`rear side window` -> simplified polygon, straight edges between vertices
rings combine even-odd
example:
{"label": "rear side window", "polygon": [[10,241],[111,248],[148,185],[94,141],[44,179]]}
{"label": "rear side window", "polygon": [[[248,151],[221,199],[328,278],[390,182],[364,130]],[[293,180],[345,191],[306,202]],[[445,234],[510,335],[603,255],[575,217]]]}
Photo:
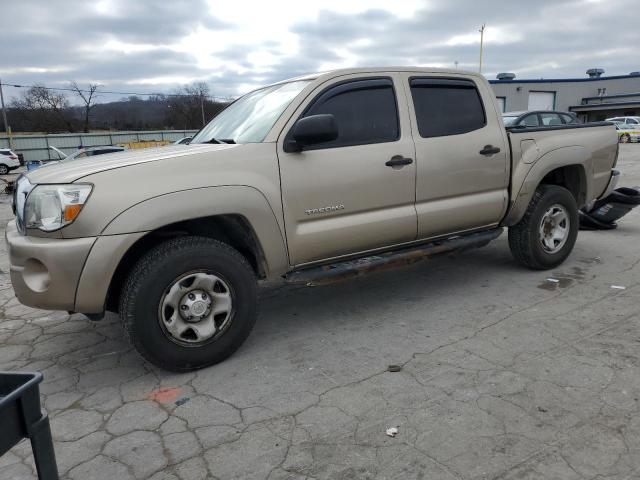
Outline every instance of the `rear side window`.
{"label": "rear side window", "polygon": [[411,90],[420,136],[426,138],[467,133],[481,128],[486,125],[486,118],[485,113],[480,95],[474,83],[468,80],[446,79],[412,78],[410,82]]}
{"label": "rear side window", "polygon": [[338,138],[331,142],[322,143],[314,148],[330,148],[396,141],[400,137],[400,132],[396,100],[392,81],[387,78],[372,79],[352,81],[340,84],[330,88],[319,95],[305,113],[304,117],[320,114],[332,114],[337,122],[339,134]]}

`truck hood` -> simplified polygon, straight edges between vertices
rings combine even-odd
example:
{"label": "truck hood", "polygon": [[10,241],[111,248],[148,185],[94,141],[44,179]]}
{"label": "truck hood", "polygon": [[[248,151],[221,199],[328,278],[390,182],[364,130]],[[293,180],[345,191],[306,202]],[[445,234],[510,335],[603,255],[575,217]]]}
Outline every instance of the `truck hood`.
{"label": "truck hood", "polygon": [[68,161],[62,162],[29,172],[26,176],[32,184],[71,183],[89,175],[109,170],[126,167],[132,165],[174,158],[179,162],[181,157],[202,153],[214,153],[219,151],[242,147],[242,145],[232,144],[196,144],[192,145],[180,145],[131,150]]}

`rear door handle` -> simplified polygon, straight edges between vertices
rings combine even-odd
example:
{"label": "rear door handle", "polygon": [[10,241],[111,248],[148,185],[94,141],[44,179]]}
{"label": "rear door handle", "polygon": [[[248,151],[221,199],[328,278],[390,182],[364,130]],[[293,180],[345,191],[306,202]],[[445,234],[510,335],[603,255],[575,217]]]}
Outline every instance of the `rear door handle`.
{"label": "rear door handle", "polygon": [[480,154],[486,156],[490,156],[498,153],[501,151],[499,147],[495,147],[491,145],[485,145],[483,149],[479,151]]}
{"label": "rear door handle", "polygon": [[386,166],[393,167],[402,166],[407,165],[413,163],[413,160],[410,158],[406,158],[401,155],[395,155],[389,160],[385,163]]}

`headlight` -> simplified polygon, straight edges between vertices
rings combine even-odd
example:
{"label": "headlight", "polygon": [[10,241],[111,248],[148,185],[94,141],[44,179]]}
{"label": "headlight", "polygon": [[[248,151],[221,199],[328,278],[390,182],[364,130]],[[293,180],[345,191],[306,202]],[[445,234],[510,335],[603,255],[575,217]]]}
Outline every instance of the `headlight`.
{"label": "headlight", "polygon": [[26,228],[31,229],[36,228],[47,232],[59,229],[73,222],[79,214],[91,192],[92,186],[88,184],[76,184],[46,185],[36,185],[27,197],[24,212],[24,223]]}

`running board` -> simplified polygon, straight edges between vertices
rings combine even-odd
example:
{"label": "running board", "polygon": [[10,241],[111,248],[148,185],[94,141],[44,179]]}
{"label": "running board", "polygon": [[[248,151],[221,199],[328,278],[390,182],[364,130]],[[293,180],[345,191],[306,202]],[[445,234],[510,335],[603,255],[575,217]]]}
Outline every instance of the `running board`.
{"label": "running board", "polygon": [[434,256],[450,252],[470,249],[484,246],[502,234],[503,228],[499,227],[491,230],[462,235],[458,235],[418,246],[379,254],[332,264],[313,267],[289,273],[284,277],[286,282],[296,284],[302,283],[316,285],[328,284],[366,275],[370,273],[377,272],[400,266],[409,265]]}

